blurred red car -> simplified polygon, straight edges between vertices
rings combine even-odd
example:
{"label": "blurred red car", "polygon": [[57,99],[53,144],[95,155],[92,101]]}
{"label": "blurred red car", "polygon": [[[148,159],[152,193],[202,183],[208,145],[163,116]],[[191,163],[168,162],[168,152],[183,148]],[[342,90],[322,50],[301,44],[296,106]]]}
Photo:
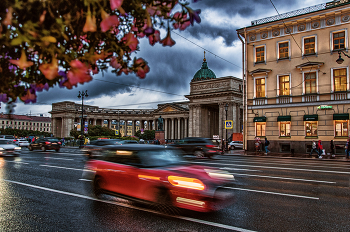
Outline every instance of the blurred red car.
{"label": "blurred red car", "polygon": [[159,205],[160,206],[169,206],[204,212],[214,211],[219,210],[233,203],[234,197],[232,190],[223,187],[232,183],[234,177],[227,172],[209,167],[190,164],[183,160],[180,149],[175,149],[165,148],[161,146],[143,144],[129,145],[125,145],[107,146],[102,149],[101,155],[87,161],[82,178],[92,180],[93,192],[97,198],[102,194],[114,195],[120,197]]}

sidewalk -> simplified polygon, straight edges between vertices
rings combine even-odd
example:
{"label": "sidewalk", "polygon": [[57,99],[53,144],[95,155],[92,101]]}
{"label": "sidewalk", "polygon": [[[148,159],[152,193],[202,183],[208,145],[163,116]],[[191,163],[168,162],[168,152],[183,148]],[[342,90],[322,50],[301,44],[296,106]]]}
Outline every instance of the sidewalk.
{"label": "sidewalk", "polygon": [[310,154],[303,154],[297,153],[292,155],[291,153],[282,153],[270,152],[266,154],[263,152],[258,153],[254,152],[249,152],[242,150],[231,150],[224,154],[225,155],[248,156],[254,156],[270,158],[275,158],[304,159],[312,160],[329,161],[337,161],[350,162],[350,159],[346,161],[346,155],[337,155],[334,157],[329,156],[331,155],[326,155],[321,158],[319,158],[315,153],[311,156],[308,155]]}

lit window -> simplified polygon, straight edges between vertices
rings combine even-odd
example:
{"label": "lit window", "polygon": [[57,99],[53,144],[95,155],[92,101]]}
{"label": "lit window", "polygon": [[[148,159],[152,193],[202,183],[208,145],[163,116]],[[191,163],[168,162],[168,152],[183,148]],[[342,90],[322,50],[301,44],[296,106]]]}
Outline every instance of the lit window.
{"label": "lit window", "polygon": [[265,78],[259,78],[261,79],[256,79],[256,97],[258,98],[265,97]]}
{"label": "lit window", "polygon": [[335,122],[335,136],[339,136],[348,137],[348,121],[346,120],[338,120],[336,121]]}
{"label": "lit window", "polygon": [[265,136],[266,122],[256,122],[256,136]]}
{"label": "lit window", "polygon": [[279,95],[283,96],[284,95],[290,95],[290,90],[289,75],[284,75],[286,76],[279,76]]}
{"label": "lit window", "polygon": [[306,136],[315,137],[317,136],[317,122],[311,121],[313,122],[305,122],[305,124]]}
{"label": "lit window", "polygon": [[264,51],[264,47],[257,47],[256,50],[256,60],[257,64],[259,62],[263,62],[265,61],[264,56],[265,58],[264,53],[265,53]]}
{"label": "lit window", "polygon": [[288,58],[289,56],[289,43],[287,42],[282,42],[284,43],[279,43],[279,59],[281,59]]}
{"label": "lit window", "polygon": [[315,37],[308,37],[310,38],[305,38],[304,41],[304,54],[307,55],[311,54],[315,54]]}
{"label": "lit window", "polygon": [[291,122],[289,121],[285,121],[287,122],[280,122],[280,136],[283,137],[281,136],[285,136],[289,137],[290,136],[290,132]]}
{"label": "lit window", "polygon": [[305,93],[308,94],[312,93],[316,93],[316,73],[314,72],[310,73],[305,73],[304,78],[305,78],[304,83],[305,81]]}
{"label": "lit window", "polygon": [[347,72],[346,68],[342,68],[344,69],[335,69],[333,70],[334,82],[334,91],[346,91],[347,89]]}
{"label": "lit window", "polygon": [[344,49],[345,47],[345,31],[340,31],[342,32],[333,33],[333,50],[335,50]]}

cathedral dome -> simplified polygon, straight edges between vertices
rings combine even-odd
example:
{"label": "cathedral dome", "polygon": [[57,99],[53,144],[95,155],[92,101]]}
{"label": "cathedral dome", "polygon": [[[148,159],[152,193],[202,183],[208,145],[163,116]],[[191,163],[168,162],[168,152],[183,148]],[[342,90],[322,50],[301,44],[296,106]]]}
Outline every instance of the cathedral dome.
{"label": "cathedral dome", "polygon": [[205,57],[204,57],[201,69],[196,72],[192,80],[190,81],[200,81],[204,80],[215,79],[216,77],[215,73],[210,69],[208,67]]}

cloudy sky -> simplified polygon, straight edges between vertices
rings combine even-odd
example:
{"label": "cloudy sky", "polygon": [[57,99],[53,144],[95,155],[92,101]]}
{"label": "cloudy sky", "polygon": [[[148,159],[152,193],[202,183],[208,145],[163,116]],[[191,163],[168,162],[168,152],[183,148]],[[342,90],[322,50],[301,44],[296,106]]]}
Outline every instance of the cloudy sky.
{"label": "cloudy sky", "polygon": [[[95,75],[93,81],[84,84],[70,90],[63,89],[56,87],[38,94],[37,103],[25,105],[19,102],[16,105],[14,114],[25,114],[50,116],[49,112],[53,103],[61,101],[71,101],[81,104],[81,100],[77,99],[78,91],[88,90],[89,97],[84,100],[84,104],[94,105],[105,108],[122,109],[134,108],[149,109],[156,109],[158,104],[169,102],[186,101],[185,95],[189,94],[189,84],[194,75],[201,67],[203,60],[203,53],[206,49],[206,58],[210,69],[214,71],[217,77],[232,76],[242,78],[241,43],[237,36],[236,29],[251,25],[251,21],[262,18],[272,16],[277,14],[270,0],[203,0],[189,5],[194,9],[201,9],[201,23],[190,27],[180,33],[177,29],[171,36],[177,43],[172,47],[164,47],[159,44],[150,47],[147,39],[141,39],[140,44],[140,50],[136,55],[147,60],[151,69],[145,79],[140,79],[133,74],[118,76],[110,72],[103,75]],[[331,1],[303,0],[272,0],[279,13],[283,13]],[[6,104],[2,103],[0,112],[6,112]],[[166,36],[165,32],[161,32],[161,37]]]}

